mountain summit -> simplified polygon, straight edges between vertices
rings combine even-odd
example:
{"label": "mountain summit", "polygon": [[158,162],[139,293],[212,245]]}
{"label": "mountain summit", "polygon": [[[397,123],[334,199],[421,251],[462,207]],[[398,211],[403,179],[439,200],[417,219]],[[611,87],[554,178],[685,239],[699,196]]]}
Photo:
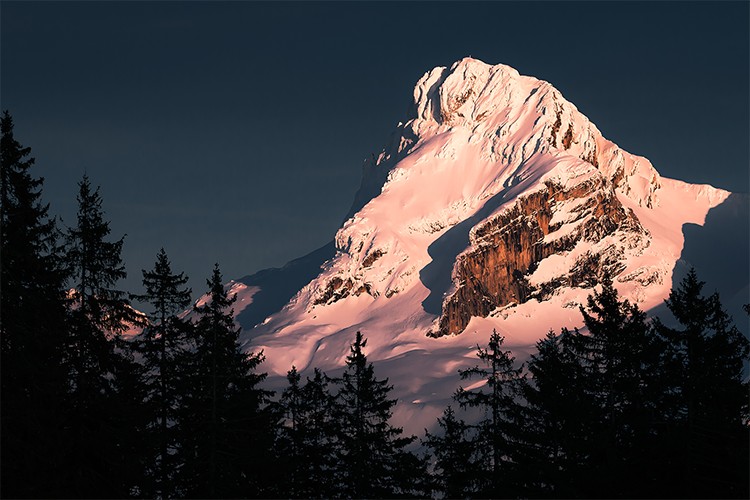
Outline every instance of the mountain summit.
{"label": "mountain summit", "polygon": [[668,294],[675,266],[683,248],[683,223],[703,224],[708,211],[729,197],[728,191],[661,177],[647,159],[629,153],[603,137],[600,131],[549,83],[519,73],[511,67],[465,58],[448,67],[438,67],[426,73],[416,84],[411,118],[397,126],[387,147],[364,166],[362,183],[348,217],[329,245],[280,269],[264,271],[231,283],[239,299],[236,306],[247,349],[264,348],[272,374],[283,375],[293,364],[301,369],[314,366],[333,371],[342,364],[355,331],[360,330],[370,339],[368,356],[399,382],[395,389],[416,408],[450,396],[451,389],[439,389],[443,383],[457,384],[455,369],[469,363],[477,342],[483,343],[494,328],[506,336],[506,345],[522,354],[551,329],[582,324],[578,307],[606,273],[614,277],[619,292],[645,310],[658,306]]}

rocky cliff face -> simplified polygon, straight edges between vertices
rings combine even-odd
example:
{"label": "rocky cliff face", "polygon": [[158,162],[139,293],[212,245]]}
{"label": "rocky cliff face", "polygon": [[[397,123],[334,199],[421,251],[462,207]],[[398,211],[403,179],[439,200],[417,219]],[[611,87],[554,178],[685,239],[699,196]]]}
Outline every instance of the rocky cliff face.
{"label": "rocky cliff face", "polygon": [[[592,179],[568,189],[552,181],[544,182],[544,188],[522,197],[510,207],[472,229],[470,236],[471,247],[458,257],[452,274],[456,289],[444,301],[438,330],[430,334],[436,336],[461,333],[474,316],[485,317],[498,308],[525,302],[530,299],[546,300],[560,287],[581,287],[590,288],[598,284],[605,272],[616,277],[625,267],[624,260],[627,252],[639,252],[649,245],[649,233],[642,226],[632,210],[625,209],[615,194],[612,184],[597,175]],[[573,260],[570,268],[560,274],[546,277],[542,282],[532,283],[529,278],[544,259],[553,255],[568,253],[576,247],[588,243],[592,248]]]}

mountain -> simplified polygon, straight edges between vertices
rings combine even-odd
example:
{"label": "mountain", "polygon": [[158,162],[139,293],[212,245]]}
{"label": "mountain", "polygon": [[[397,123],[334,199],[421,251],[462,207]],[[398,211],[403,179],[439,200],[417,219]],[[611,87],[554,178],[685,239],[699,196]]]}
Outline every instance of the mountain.
{"label": "mountain", "polygon": [[[549,83],[519,73],[511,67],[465,58],[450,66],[431,69],[416,84],[411,118],[397,126],[387,147],[364,166],[362,182],[349,215],[330,244],[279,269],[266,270],[228,284],[239,297],[235,307],[245,349],[265,351],[271,380],[283,385],[283,375],[294,365],[303,372],[317,366],[333,374],[342,367],[355,332],[360,330],[369,338],[367,355],[381,375],[390,376],[400,402],[395,419],[414,433],[432,424],[458,385],[457,369],[475,364],[475,345],[484,343],[495,328],[520,360],[526,357],[536,341],[549,331],[583,324],[578,308],[606,272],[614,276],[619,292],[646,311],[659,307],[685,263],[685,225],[702,225],[710,211],[728,201],[733,208],[720,217],[719,233],[727,234],[725,225],[747,219],[747,198],[705,185],[696,185],[661,177],[647,159],[629,153],[603,137],[599,130]],[[747,273],[730,272],[736,297],[747,297]],[[745,224],[735,232],[746,249]]]}

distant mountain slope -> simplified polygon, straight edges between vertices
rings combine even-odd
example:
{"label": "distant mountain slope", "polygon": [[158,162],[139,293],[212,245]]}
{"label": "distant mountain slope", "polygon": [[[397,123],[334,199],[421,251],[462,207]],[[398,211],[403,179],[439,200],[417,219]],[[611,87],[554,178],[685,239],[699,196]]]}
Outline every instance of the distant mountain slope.
{"label": "distant mountain slope", "polygon": [[747,336],[750,332],[750,319],[741,306],[750,302],[750,195],[733,193],[722,203],[709,211],[703,225],[687,224],[683,227],[685,242],[680,258],[676,263],[673,278],[673,284],[679,283],[691,267],[696,268],[701,279],[706,282],[707,293],[719,292],[724,305],[733,317],[739,329]]}
{"label": "distant mountain slope", "polygon": [[331,242],[305,256],[291,261],[281,268],[273,268],[260,271],[252,275],[246,276],[235,281],[243,286],[242,291],[238,294],[239,305],[236,319],[244,329],[250,329],[262,322],[271,314],[278,311],[291,300],[298,291],[318,275],[323,264],[335,256],[335,245]]}

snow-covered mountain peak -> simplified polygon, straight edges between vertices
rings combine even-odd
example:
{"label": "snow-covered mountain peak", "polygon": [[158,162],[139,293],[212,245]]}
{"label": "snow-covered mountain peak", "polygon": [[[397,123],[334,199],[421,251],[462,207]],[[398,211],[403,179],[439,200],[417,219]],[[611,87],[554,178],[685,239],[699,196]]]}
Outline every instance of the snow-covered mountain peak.
{"label": "snow-covered mountain peak", "polygon": [[500,64],[492,66],[473,58],[464,58],[448,68],[438,67],[426,73],[418,82],[414,91],[415,118],[408,124],[416,135],[422,136],[451,132],[456,128],[462,128],[469,132],[468,142],[486,144],[483,155],[488,162],[499,162],[518,167],[535,154],[559,154],[576,157],[595,166],[604,176],[622,190],[623,194],[643,205],[652,205],[659,202],[655,193],[659,186],[659,176],[648,160],[624,152],[611,142],[604,139],[599,130],[549,83],[532,77],[520,75],[514,68]]}
{"label": "snow-covered mountain peak", "polygon": [[[480,333],[487,336],[494,328],[506,336],[507,345],[521,354],[550,329],[581,326],[577,307],[608,272],[622,294],[646,310],[659,305],[667,295],[684,240],[682,228],[686,223],[702,224],[708,211],[728,198],[727,191],[661,178],[647,159],[626,152],[610,141],[550,83],[520,74],[511,67],[465,58],[448,67],[432,68],[415,84],[413,114],[396,128],[387,147],[364,166],[362,183],[346,220],[336,234],[333,243],[278,270],[243,278],[237,310],[248,349],[266,349],[269,371],[282,376],[290,366],[335,369],[341,366],[354,331],[361,330],[368,336],[371,360],[383,362],[388,373],[409,384],[402,390],[428,401],[431,384],[455,373],[453,368],[472,355]],[[293,275],[300,279],[292,291],[279,284]],[[410,365],[420,366],[420,374],[414,374]]]}
{"label": "snow-covered mountain peak", "polygon": [[514,69],[504,65],[491,66],[473,58],[464,58],[448,68],[438,67],[426,73],[417,83],[414,93],[414,116],[398,128],[389,146],[365,168],[363,182],[350,217],[334,238],[340,254],[334,267],[343,273],[320,289],[313,305],[319,305],[351,293],[390,297],[408,288],[418,279],[418,271],[430,263],[429,246],[451,228],[474,217],[486,218],[503,211],[522,194],[543,190],[574,193],[577,186],[589,195],[591,190],[580,186],[597,186],[599,199],[617,199],[611,191],[636,206],[650,208],[658,205],[659,175],[647,159],[628,154],[603,137],[597,128],[550,84],[532,77],[522,76]]}
{"label": "snow-covered mountain peak", "polygon": [[455,125],[476,124],[494,113],[496,109],[508,106],[514,94],[530,90],[529,85],[533,86],[533,82],[524,80],[515,69],[504,65],[491,66],[473,58],[464,58],[449,67],[437,67],[428,72],[418,81],[414,91],[415,106],[417,110],[417,118],[426,121],[434,121],[440,124]]}

